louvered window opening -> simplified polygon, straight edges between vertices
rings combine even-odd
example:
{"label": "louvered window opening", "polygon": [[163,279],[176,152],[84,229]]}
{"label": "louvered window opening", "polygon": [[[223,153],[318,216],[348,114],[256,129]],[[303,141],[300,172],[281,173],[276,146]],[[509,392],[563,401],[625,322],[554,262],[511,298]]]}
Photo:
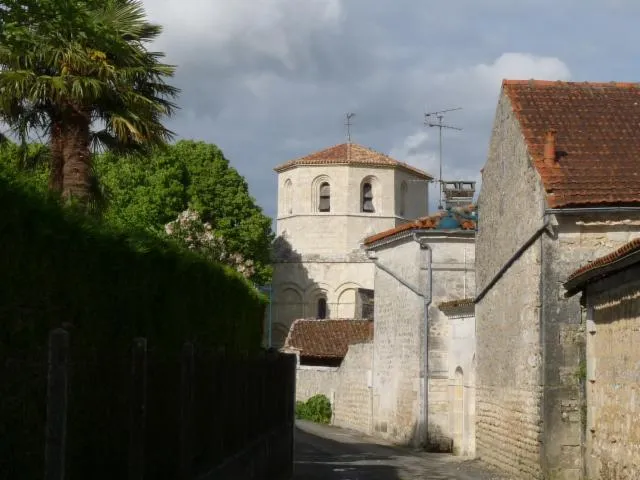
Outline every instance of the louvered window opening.
{"label": "louvered window opening", "polygon": [[318,210],[321,212],[330,212],[330,184],[325,182],[320,185],[319,196],[319,203]]}
{"label": "louvered window opening", "polygon": [[365,183],[362,188],[362,211],[370,213],[375,211],[373,203],[373,198],[372,187],[370,183]]}

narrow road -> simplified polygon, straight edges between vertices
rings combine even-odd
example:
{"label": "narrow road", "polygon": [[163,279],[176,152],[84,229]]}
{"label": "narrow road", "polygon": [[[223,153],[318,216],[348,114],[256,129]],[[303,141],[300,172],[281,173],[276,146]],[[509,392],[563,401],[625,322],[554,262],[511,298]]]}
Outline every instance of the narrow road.
{"label": "narrow road", "polygon": [[481,469],[475,461],[465,461],[450,455],[419,452],[378,443],[370,437],[333,427],[298,421],[296,425],[296,457],[294,467],[294,480],[476,480],[504,480],[501,476]]}

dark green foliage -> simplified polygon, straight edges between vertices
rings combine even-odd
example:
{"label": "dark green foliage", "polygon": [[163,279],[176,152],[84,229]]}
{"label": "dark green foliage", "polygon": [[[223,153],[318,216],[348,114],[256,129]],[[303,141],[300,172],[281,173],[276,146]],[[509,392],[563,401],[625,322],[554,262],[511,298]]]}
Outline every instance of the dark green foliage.
{"label": "dark green foliage", "polygon": [[[177,358],[182,344],[187,339],[204,348],[225,347],[229,350],[252,352],[260,348],[264,300],[240,275],[230,269],[214,265],[156,237],[110,229],[69,209],[63,209],[53,200],[47,200],[35,187],[0,165],[0,245],[0,385],[0,478],[42,478],[43,468],[47,337],[51,329],[63,325],[70,331],[72,365],[69,426],[69,458],[81,458],[88,447],[127,439],[126,420],[123,425],[128,384],[122,382],[130,367],[128,354],[132,340],[135,336],[145,336],[156,357]],[[105,371],[96,376],[96,364]],[[80,478],[70,470],[68,479]]]}
{"label": "dark green foliage", "polygon": [[253,260],[256,266],[256,275],[251,280],[258,284],[267,283],[271,277],[270,258],[270,247],[273,236],[271,229],[271,219],[265,215],[250,194],[245,180],[231,165],[217,146],[203,142],[183,140],[163,148],[157,148],[148,155],[124,155],[107,154],[96,157],[95,163],[97,175],[105,189],[109,205],[104,217],[110,223],[128,228],[132,227],[162,233],[165,224],[176,219],[179,213],[190,207],[201,214],[203,221],[212,223],[213,228],[225,239],[225,243],[231,251],[242,254],[244,258]]}
{"label": "dark green foliage", "polygon": [[296,402],[296,418],[323,424],[329,424],[332,416],[332,410],[330,400],[324,395],[318,394],[311,397],[305,402],[300,401]]}

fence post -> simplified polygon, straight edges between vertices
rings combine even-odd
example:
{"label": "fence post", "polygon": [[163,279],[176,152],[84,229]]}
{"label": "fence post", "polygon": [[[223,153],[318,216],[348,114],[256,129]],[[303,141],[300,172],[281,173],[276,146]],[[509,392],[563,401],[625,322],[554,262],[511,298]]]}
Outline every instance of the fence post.
{"label": "fence post", "polygon": [[297,355],[290,355],[290,373],[291,377],[290,406],[289,412],[290,416],[290,433],[291,437],[290,452],[290,461],[289,463],[291,476],[294,472],[295,452],[295,411],[296,401],[295,403],[297,384],[297,371],[298,359]]}
{"label": "fence post", "polygon": [[191,480],[192,458],[192,447],[191,443],[192,433],[192,417],[194,374],[194,345],[188,342],[183,345],[181,364],[181,403],[180,436],[180,480]]}
{"label": "fence post", "polygon": [[47,410],[45,441],[45,480],[63,480],[65,473],[65,461],[66,431],[68,400],[68,369],[69,339],[68,332],[61,328],[51,331],[49,338],[48,365]]}
{"label": "fence post", "polygon": [[133,340],[132,352],[131,375],[131,399],[130,422],[129,467],[129,480],[142,480],[144,477],[144,453],[145,441],[144,437],[146,413],[147,357],[147,340],[144,338],[137,338]]}

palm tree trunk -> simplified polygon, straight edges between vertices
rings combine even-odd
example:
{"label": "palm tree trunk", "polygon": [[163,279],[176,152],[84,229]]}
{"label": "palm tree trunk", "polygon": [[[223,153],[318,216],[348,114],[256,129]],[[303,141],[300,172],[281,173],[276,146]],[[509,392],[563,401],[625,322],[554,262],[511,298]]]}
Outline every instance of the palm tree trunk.
{"label": "palm tree trunk", "polygon": [[63,150],[63,141],[62,126],[59,121],[54,121],[51,128],[50,141],[50,161],[49,184],[49,190],[57,193],[61,193],[63,188],[63,167],[64,163]]}
{"label": "palm tree trunk", "polygon": [[90,117],[86,112],[73,108],[65,118],[62,130],[63,175],[62,182],[62,197],[66,200],[72,199],[83,205],[87,205],[90,198],[91,166],[90,133]]}

